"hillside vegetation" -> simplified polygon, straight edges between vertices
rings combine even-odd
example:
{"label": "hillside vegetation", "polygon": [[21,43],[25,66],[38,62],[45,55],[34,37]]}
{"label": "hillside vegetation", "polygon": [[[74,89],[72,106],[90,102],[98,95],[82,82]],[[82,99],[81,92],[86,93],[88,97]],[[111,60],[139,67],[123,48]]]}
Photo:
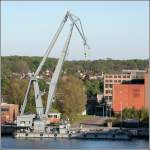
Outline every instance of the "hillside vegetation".
{"label": "hillside vegetation", "polygon": [[[79,71],[88,74],[101,74],[101,72],[110,73],[119,72],[123,69],[148,69],[148,60],[116,60],[108,59],[106,60],[82,61],[65,61],[63,68],[63,72],[62,76],[59,81],[58,84],[55,97],[56,99],[55,103],[53,103],[53,109],[54,109],[62,113],[64,117],[68,117],[72,120],[75,119],[76,114],[80,114],[84,111],[86,103],[87,98],[86,97],[91,95],[95,95],[100,92],[103,93],[103,85],[102,81],[95,80],[91,81],[90,80],[82,81],[79,77]],[[30,57],[12,56],[7,57],[1,57],[2,77],[1,83],[2,89],[2,96],[4,96],[5,102],[17,104],[22,105],[24,97],[28,83],[28,78],[21,79],[17,77],[12,76],[13,72],[21,75],[23,73],[34,72],[37,68],[42,58],[40,57]],[[44,95],[42,96],[44,107],[46,107],[48,89],[49,85],[45,82],[44,78],[39,80],[40,90],[42,91],[46,91]],[[27,105],[26,112],[35,112],[35,107],[34,92],[32,87],[30,93]],[[48,58],[41,72],[48,70],[54,71],[56,65],[57,59],[53,58]]]}
{"label": "hillside vegetation", "polygon": [[[141,70],[149,68],[148,67],[148,59],[146,60],[132,59],[134,60],[113,60],[109,58],[105,60],[100,59],[98,60],[89,61],[91,60],[85,61],[65,61],[63,68],[64,71],[69,74],[76,74],[79,70],[82,72],[86,72],[92,74],[98,73],[99,75],[101,72],[110,73],[119,72],[123,69],[137,69]],[[24,72],[30,72],[28,71],[34,72],[37,68],[39,64],[42,59],[42,57],[37,57],[13,56],[9,56],[7,57],[1,57],[2,71],[2,77],[6,76],[13,72],[21,73]],[[42,69],[42,71],[49,69],[52,71],[54,71],[57,61],[57,59],[53,58],[48,58],[45,64]]]}

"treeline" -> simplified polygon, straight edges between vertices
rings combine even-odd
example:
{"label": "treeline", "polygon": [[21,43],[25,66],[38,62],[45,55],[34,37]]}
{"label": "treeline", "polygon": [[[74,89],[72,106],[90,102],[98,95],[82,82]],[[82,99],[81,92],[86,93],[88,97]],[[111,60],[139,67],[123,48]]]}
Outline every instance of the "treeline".
{"label": "treeline", "polygon": [[[69,74],[75,74],[80,70],[81,72],[85,72],[91,74],[100,74],[101,72],[108,73],[120,72],[123,69],[136,69],[143,70],[148,68],[148,59],[142,59],[144,60],[139,59],[125,60],[113,60],[110,58],[109,58],[105,60],[100,59],[98,60],[89,61],[91,60],[83,61],[84,60],[78,61],[65,61],[63,68],[64,71]],[[6,76],[13,72],[20,73],[34,72],[36,70],[42,59],[42,57],[36,57],[18,56],[9,56],[5,57],[1,57],[2,74],[2,78],[4,76]],[[42,69],[42,71],[49,69],[52,71],[54,71],[57,61],[57,59],[55,58],[48,58]]]}
{"label": "treeline", "polygon": [[[64,114],[64,117],[68,117],[72,120],[77,114],[81,114],[85,108],[87,96],[95,95],[98,93],[103,93],[103,82],[96,80],[88,80],[82,81],[75,75],[79,75],[79,71],[90,74],[101,74],[101,72],[110,73],[119,72],[123,69],[138,69],[142,70],[148,68],[148,60],[118,60],[106,59],[108,60],[80,61],[65,61],[63,68],[64,73],[62,78],[60,79],[57,88],[56,95],[56,100],[54,104],[53,103],[53,108],[60,112]],[[26,73],[31,72],[35,72],[43,57],[34,57],[10,56],[8,57],[1,57],[1,70],[2,78],[1,82],[2,96],[4,96],[5,102],[17,104],[22,105],[24,97],[27,87],[28,83],[28,79],[24,79],[20,80],[20,78],[9,78],[12,73]],[[57,63],[57,59],[53,58],[48,58],[46,62],[41,71],[42,72],[48,69],[53,72]],[[40,91],[46,91],[46,93],[42,96],[44,107],[45,108],[47,102],[48,86],[43,78],[42,80],[39,80]],[[33,89],[31,89],[29,98],[27,106],[26,112],[35,112],[35,105],[34,94]]]}

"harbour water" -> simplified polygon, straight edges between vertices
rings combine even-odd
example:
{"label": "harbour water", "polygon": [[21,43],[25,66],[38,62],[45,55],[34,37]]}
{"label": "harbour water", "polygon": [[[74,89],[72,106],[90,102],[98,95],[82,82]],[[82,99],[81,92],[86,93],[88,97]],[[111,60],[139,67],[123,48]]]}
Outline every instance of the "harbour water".
{"label": "harbour water", "polygon": [[148,149],[149,145],[149,141],[144,139],[133,139],[128,141],[128,140],[117,141],[107,140],[89,140],[67,139],[61,139],[43,138],[21,139],[17,139],[10,137],[2,137],[1,142],[1,143],[2,148],[6,148],[25,149],[137,149]]}

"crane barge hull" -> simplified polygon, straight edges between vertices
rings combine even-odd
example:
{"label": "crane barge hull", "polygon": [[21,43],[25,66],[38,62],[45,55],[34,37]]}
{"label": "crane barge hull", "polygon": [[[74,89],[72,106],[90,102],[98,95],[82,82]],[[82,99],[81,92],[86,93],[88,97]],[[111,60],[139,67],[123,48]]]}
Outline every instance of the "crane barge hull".
{"label": "crane barge hull", "polygon": [[86,137],[82,135],[69,136],[68,134],[59,134],[56,136],[52,134],[45,134],[47,133],[40,135],[42,134],[36,133],[38,134],[32,133],[28,134],[24,133],[18,133],[20,134],[16,134],[15,137],[16,138],[56,138],[54,139],[58,138],[62,138],[73,139],[84,139],[82,140],[91,139],[100,139],[104,140],[102,139],[107,140],[129,140],[132,138],[127,135],[125,135],[117,136],[115,137],[110,134],[111,135],[103,135],[94,133],[91,135],[87,135]]}
{"label": "crane barge hull", "polygon": [[60,138],[77,139],[84,139],[82,140],[91,139],[97,139],[114,140],[129,140],[131,139],[131,135],[127,132],[116,130],[108,130],[110,131],[106,131],[92,132],[94,131],[90,132],[76,132],[69,134],[71,133],[57,134],[41,133],[15,133],[15,138]]}

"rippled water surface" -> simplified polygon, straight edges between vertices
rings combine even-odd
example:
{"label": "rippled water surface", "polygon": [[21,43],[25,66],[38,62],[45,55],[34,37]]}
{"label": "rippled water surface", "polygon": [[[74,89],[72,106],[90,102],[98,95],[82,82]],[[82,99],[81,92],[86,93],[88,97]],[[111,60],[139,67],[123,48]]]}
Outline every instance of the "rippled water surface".
{"label": "rippled water surface", "polygon": [[48,149],[46,148],[52,149],[50,148],[57,149],[82,149],[110,149],[108,148],[115,149],[148,149],[148,140],[145,140],[133,139],[129,141],[120,141],[102,140],[82,140],[70,139],[72,140],[66,139],[53,139],[47,138],[41,139],[37,138],[33,139],[17,139],[9,137],[2,137],[1,142],[2,142],[1,144],[2,148],[14,148],[19,149],[23,148],[30,149]]}

